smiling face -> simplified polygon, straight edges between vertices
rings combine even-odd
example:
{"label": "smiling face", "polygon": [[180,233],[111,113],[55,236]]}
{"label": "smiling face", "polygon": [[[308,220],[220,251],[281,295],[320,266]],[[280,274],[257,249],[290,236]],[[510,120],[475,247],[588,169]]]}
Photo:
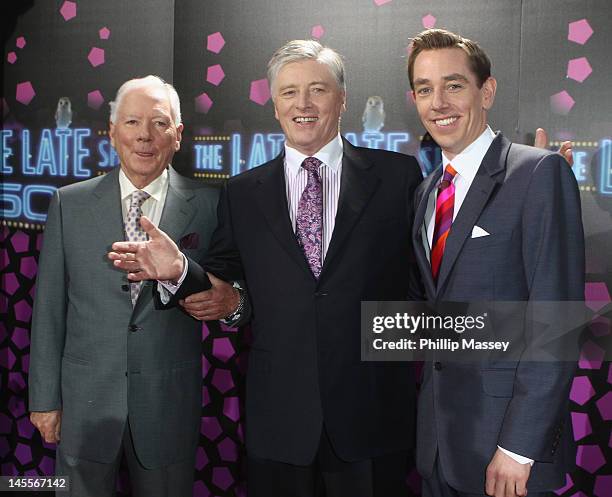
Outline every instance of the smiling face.
{"label": "smiling face", "polygon": [[275,116],[279,121],[285,135],[287,145],[309,156],[313,155],[332,140],[338,134],[340,115],[345,111],[345,93],[338,85],[327,66],[314,60],[306,60],[288,63],[281,68],[274,81],[272,91],[275,110]]}
{"label": "smiling face", "polygon": [[490,76],[479,89],[477,77],[470,68],[467,54],[460,48],[444,48],[446,49],[425,50],[416,57],[413,70],[413,93],[418,114],[425,128],[442,149],[448,158],[452,159],[480,136],[487,125],[487,112],[493,104],[496,88],[496,81]]}
{"label": "smiling face", "polygon": [[110,123],[109,135],[113,146],[117,152],[124,173],[137,188],[142,188],[155,180],[171,162],[175,152],[179,150],[183,125],[176,126],[172,114],[168,93],[163,87],[153,84],[144,84],[128,90],[121,100],[114,123]]}

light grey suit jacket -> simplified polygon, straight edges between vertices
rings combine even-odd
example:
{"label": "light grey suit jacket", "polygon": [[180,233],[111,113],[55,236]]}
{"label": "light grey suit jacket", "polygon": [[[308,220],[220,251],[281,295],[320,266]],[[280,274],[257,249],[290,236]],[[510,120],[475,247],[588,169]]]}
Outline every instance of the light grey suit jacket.
{"label": "light grey suit jacket", "polygon": [[[154,307],[152,281],[145,282],[133,309],[130,299],[129,285],[125,273],[114,268],[106,256],[113,242],[124,238],[117,168],[105,175],[59,189],[51,201],[40,259],[33,318],[29,385],[30,411],[62,410],[61,443],[66,454],[94,461],[109,462],[117,455],[128,416],[137,455],[146,468],[155,468],[193,456],[198,441],[201,404],[201,324],[177,308],[157,311]],[[191,246],[184,252],[194,259],[203,258],[216,223],[217,189],[179,175],[170,167],[168,192],[159,227],[177,243],[188,234]]]}
{"label": "light grey suit jacket", "polygon": [[[433,282],[429,260],[423,244],[425,216],[429,195],[441,177],[441,169],[430,175],[417,190],[413,240],[417,261],[423,277],[428,300],[440,302],[501,301],[582,301],[584,294],[584,242],[579,193],[574,174],[560,155],[510,142],[499,133],[486,154],[452,226],[446,245],[437,285]],[[528,483],[530,492],[551,490],[562,485],[567,466],[572,460],[568,399],[569,387],[576,364],[569,362],[460,362],[435,360],[424,367],[424,377],[419,398],[417,433],[417,468],[425,478],[431,475],[437,455],[441,462],[445,477],[451,486],[463,492],[484,494],[485,470],[498,445],[536,461]],[[489,232],[490,236],[470,238],[475,224]],[[514,327],[517,340],[525,339],[523,329]]]}

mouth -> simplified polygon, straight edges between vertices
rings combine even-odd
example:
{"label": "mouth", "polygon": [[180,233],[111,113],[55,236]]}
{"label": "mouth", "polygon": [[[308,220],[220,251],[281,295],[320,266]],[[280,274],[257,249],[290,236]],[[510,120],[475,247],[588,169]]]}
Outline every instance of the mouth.
{"label": "mouth", "polygon": [[433,121],[436,126],[440,127],[444,127],[452,125],[453,123],[457,121],[458,117],[456,116],[450,116],[452,117],[448,117],[441,119],[434,119]]}
{"label": "mouth", "polygon": [[318,121],[318,117],[314,116],[299,116],[293,118],[293,121],[298,124],[310,124],[314,123]]}
{"label": "mouth", "polygon": [[135,154],[143,158],[149,158],[154,156],[154,153],[152,152],[142,152],[136,151]]}

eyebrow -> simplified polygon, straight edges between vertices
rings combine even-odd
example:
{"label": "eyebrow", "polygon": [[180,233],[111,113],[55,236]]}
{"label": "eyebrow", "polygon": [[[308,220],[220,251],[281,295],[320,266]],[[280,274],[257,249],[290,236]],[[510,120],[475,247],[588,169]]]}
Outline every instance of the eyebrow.
{"label": "eyebrow", "polygon": [[[454,73],[441,77],[445,81],[456,81],[456,80],[468,82],[468,78],[462,74],[458,73]],[[419,78],[414,81],[414,85],[430,84],[430,80],[426,78]]]}
{"label": "eyebrow", "polygon": [[[280,91],[291,88],[294,88],[300,85],[293,83],[291,83],[286,85],[278,87],[277,90]],[[329,86],[329,83],[324,81],[315,81],[308,83],[308,86],[322,85],[323,86]]]}
{"label": "eyebrow", "polygon": [[444,81],[449,81],[458,80],[467,82],[468,78],[462,74],[458,73],[454,73],[443,77]]}

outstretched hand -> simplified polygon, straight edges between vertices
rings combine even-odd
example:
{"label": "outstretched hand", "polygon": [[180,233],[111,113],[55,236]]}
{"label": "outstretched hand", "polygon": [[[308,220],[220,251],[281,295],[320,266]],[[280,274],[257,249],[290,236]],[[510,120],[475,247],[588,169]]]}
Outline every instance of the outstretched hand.
{"label": "outstretched hand", "polygon": [[144,214],[140,220],[141,226],[150,239],[143,242],[136,242],[124,241],[112,243],[112,251],[108,253],[108,258],[113,261],[114,266],[127,272],[129,281],[160,280],[178,281],[183,271],[183,256],[174,241],[165,233],[154,225]]}
{"label": "outstretched hand", "polygon": [[[572,145],[572,141],[564,141],[559,148],[558,153],[562,155],[571,167],[573,164]],[[538,148],[547,148],[548,144],[548,137],[546,131],[542,128],[537,128],[535,136],[534,146]]]}

